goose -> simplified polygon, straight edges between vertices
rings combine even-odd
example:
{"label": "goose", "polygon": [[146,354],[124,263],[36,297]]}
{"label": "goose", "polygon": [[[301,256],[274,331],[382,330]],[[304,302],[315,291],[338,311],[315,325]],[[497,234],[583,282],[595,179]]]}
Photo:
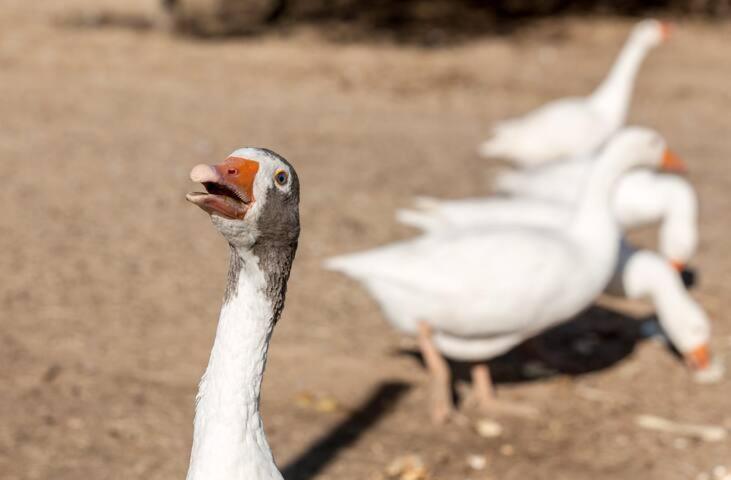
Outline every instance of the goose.
{"label": "goose", "polygon": [[[466,361],[481,361],[501,354],[539,332],[575,315],[594,301],[609,281],[617,261],[620,233],[610,209],[610,198],[614,185],[623,173],[638,166],[676,168],[675,157],[666,154],[665,140],[654,132],[638,127],[621,132],[605,147],[587,181],[585,194],[575,215],[565,229],[513,225],[443,231],[388,245],[369,251],[331,258],[325,262],[325,267],[342,273],[360,282],[375,299],[392,325],[404,333],[417,335],[432,383],[432,420],[438,423],[444,421],[454,412],[449,371],[443,356]],[[490,385],[489,371],[484,364],[472,369],[474,385]],[[489,389],[480,402],[487,407],[498,403]]]}
{"label": "goose", "polygon": [[592,94],[586,97],[574,97],[555,100],[521,117],[501,122],[494,127],[491,138],[479,145],[479,154],[483,157],[498,157],[520,166],[533,166],[552,161],[594,151],[608,139],[610,135],[625,123],[635,78],[642,62],[649,51],[660,44],[670,36],[670,26],[666,23],[648,18],[635,26],[608,75]]}
{"label": "goose", "polygon": [[[710,323],[706,312],[687,292],[673,264],[652,251],[635,248],[623,237],[620,243],[620,251],[613,275],[604,290],[607,294],[635,299],[650,299],[654,305],[659,321],[671,342],[684,357],[688,365],[697,373],[711,367],[710,342]],[[426,198],[419,199],[418,204],[422,210],[404,209],[397,212],[397,218],[400,222],[432,233],[446,229],[468,229],[476,225],[528,225],[561,228],[571,221],[572,209],[568,207],[525,198],[494,198],[442,201]],[[620,182],[620,186],[625,178],[634,173],[629,171]],[[621,187],[616,187],[615,196],[619,192]]]}
{"label": "goose", "polygon": [[213,224],[229,244],[230,258],[226,289],[208,365],[201,380],[196,400],[193,440],[187,480],[282,480],[265,435],[259,410],[259,400],[270,337],[283,309],[287,282],[298,243],[299,229],[299,182],[295,170],[284,158],[269,150],[260,148],[243,148],[235,150],[223,163],[214,166],[198,165],[191,170],[191,180],[202,183],[206,191],[189,193],[186,198],[209,214]]}
{"label": "goose", "polygon": [[[637,169],[622,177],[617,187],[612,203],[614,214],[624,230],[660,222],[659,249],[673,264],[681,272],[696,252],[698,245],[698,200],[695,190],[686,179],[679,175],[657,172],[646,169]],[[577,205],[584,184],[594,164],[592,157],[584,157],[522,170],[512,170],[498,174],[495,184],[496,192],[507,195],[553,202],[564,205]],[[449,212],[454,215],[456,205],[452,205]]]}

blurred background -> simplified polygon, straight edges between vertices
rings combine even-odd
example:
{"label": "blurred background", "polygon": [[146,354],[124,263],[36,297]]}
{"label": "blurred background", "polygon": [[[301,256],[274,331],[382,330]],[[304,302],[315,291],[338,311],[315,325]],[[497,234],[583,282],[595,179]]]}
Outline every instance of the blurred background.
{"label": "blurred background", "polygon": [[[649,56],[638,77],[628,123],[656,128],[688,165],[701,202],[700,249],[694,262],[701,279],[693,294],[712,318],[714,350],[722,357],[731,350],[728,237],[731,230],[731,149],[727,113],[731,107],[730,2],[726,0],[623,1],[331,0],[73,0],[34,2],[5,0],[0,7],[0,169],[4,210],[0,218],[0,263],[4,268],[0,292],[0,479],[183,479],[190,451],[194,395],[209,354],[225,282],[228,248],[202,212],[185,202],[190,166],[221,161],[239,145],[267,146],[291,160],[302,181],[302,235],[283,317],[273,338],[262,403],[266,431],[286,479],[617,479],[723,479],[731,465],[731,441],[651,431],[637,425],[639,414],[731,429],[730,382],[699,386],[661,341],[641,341],[635,330],[655,314],[646,303],[609,300],[585,313],[592,325],[546,335],[554,345],[590,344],[534,380],[513,372],[525,362],[519,351],[495,362],[500,397],[534,404],[543,414],[533,422],[501,420],[502,431],[480,432],[468,427],[435,427],[426,420],[427,378],[419,362],[402,351],[414,347],[391,329],[365,291],[320,268],[323,258],[413,236],[416,232],[393,221],[393,212],[419,195],[453,198],[486,194],[500,164],[479,159],[475,150],[495,121],[527,112],[554,98],[589,93],[605,75],[636,20],[649,15],[674,21],[674,38]],[[657,234],[650,228],[631,234],[636,243],[655,249]],[[406,461],[424,465],[415,471],[398,467]]]}

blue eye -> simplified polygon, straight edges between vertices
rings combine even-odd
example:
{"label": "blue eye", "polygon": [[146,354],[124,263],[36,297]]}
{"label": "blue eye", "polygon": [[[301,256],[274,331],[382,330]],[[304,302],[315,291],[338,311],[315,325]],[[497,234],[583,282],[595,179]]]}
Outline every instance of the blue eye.
{"label": "blue eye", "polygon": [[279,186],[283,186],[287,183],[288,177],[288,176],[287,172],[283,170],[280,170],[276,172],[274,177],[277,184],[281,185]]}

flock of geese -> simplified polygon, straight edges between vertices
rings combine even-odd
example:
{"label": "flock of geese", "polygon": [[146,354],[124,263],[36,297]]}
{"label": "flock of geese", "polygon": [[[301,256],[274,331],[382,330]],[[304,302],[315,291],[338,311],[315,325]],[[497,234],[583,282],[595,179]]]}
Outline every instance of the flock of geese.
{"label": "flock of geese", "polygon": [[[486,362],[542,331],[572,318],[595,302],[602,292],[652,300],[665,334],[693,369],[712,379],[716,368],[709,350],[710,326],[704,310],[687,294],[679,272],[697,249],[697,200],[692,186],[680,175],[685,168],[658,133],[643,127],[624,127],[635,77],[646,54],[669,36],[669,26],[653,19],[637,24],[606,79],[589,97],[557,100],[525,116],[496,125],[492,137],[480,146],[481,155],[506,159],[516,167],[498,176],[495,196],[457,200],[417,199],[414,208],[397,211],[397,220],[422,230],[421,236],[371,250],[329,259],[325,266],[358,280],[381,306],[384,315],[397,330],[416,336],[431,378],[432,420],[442,423],[454,413],[449,369],[444,357],[472,362],[474,399],[486,410],[524,411],[522,407],[500,402],[495,396]],[[225,237],[231,249],[227,288],[209,363],[199,386],[188,480],[282,480],[265,437],[259,412],[259,396],[270,336],[282,310],[286,286],[299,235],[299,182],[294,168],[282,157],[264,148],[237,149],[221,165],[196,165],[190,179],[203,185],[205,192],[188,193],[187,199],[209,213],[215,228]],[[660,222],[659,253],[635,247],[624,238],[625,229]]]}

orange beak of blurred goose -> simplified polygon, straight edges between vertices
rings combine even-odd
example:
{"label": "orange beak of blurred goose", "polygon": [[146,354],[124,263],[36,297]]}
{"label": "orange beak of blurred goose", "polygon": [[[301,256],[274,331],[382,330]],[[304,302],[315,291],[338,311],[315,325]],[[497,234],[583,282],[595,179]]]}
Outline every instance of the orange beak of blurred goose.
{"label": "orange beak of blurred goose", "polygon": [[216,165],[198,165],[193,168],[190,174],[191,181],[202,183],[207,192],[192,192],[186,195],[186,199],[210,214],[216,214],[225,218],[242,220],[254,201],[253,187],[255,178],[259,168],[259,162],[239,157],[228,157],[223,163]]}
{"label": "orange beak of blurred goose", "polygon": [[685,268],[685,264],[682,262],[673,260],[670,262],[672,266],[677,272],[681,273],[683,272]]}
{"label": "orange beak of blurred goose", "polygon": [[710,366],[711,358],[710,349],[707,344],[704,344],[692,350],[685,355],[686,362],[692,369],[697,370],[704,370]]}
{"label": "orange beak of blurred goose", "polygon": [[675,154],[670,150],[666,149],[663,156],[661,165],[661,169],[665,171],[683,174],[687,172],[687,168],[683,161]]}
{"label": "orange beak of blurred goose", "polygon": [[662,39],[663,41],[667,41],[672,35],[672,33],[674,29],[673,24],[669,22],[662,22],[660,27],[661,29],[661,33]]}

